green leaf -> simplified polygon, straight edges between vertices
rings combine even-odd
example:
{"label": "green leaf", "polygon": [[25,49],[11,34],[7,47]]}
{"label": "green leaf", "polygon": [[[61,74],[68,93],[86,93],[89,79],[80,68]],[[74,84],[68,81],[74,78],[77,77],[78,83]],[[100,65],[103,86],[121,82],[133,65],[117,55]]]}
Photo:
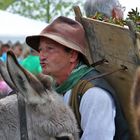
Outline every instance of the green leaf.
{"label": "green leaf", "polygon": [[7,9],[8,6],[15,2],[15,0],[0,0],[0,9],[4,10]]}
{"label": "green leaf", "polygon": [[76,1],[75,3],[73,2],[62,0],[17,0],[8,7],[8,11],[12,12],[13,13],[17,13],[24,16],[39,20],[49,22],[56,17],[61,15],[66,16],[73,15],[74,17],[73,5],[79,5],[79,7],[81,3],[81,6],[83,1],[79,0]]}

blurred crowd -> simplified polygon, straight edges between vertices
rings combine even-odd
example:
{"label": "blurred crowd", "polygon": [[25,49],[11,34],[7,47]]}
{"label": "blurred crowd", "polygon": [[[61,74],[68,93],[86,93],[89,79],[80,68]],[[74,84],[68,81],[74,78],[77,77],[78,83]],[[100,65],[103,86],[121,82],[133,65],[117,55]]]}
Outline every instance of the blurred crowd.
{"label": "blurred crowd", "polygon": [[[17,60],[21,66],[25,68],[27,70],[31,72],[32,74],[37,75],[40,73],[41,73],[42,69],[40,64],[40,60],[39,57],[38,52],[37,52],[34,50],[29,48],[26,44],[22,44],[19,42],[17,42],[13,44],[11,42],[7,43],[4,43],[0,42],[0,60],[4,62],[5,64],[6,62],[7,56],[7,52],[8,50],[12,50],[14,53],[17,59]],[[12,89],[8,86],[2,77],[0,73],[0,98],[2,98],[10,94],[11,92],[12,94]]]}

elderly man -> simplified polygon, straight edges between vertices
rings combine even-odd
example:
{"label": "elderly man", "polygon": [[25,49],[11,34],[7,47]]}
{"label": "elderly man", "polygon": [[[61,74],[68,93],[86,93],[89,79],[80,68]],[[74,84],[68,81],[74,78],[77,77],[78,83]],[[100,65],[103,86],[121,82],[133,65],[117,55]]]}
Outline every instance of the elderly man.
{"label": "elderly man", "polygon": [[[81,24],[74,20],[61,16],[60,16],[44,29],[42,31],[39,35],[29,36],[26,39],[26,43],[32,48],[38,51],[40,55],[40,61],[42,68],[43,73],[50,75],[54,78],[55,82],[55,88],[58,93],[63,95],[65,103],[70,103],[73,88],[78,84],[81,79],[87,79],[96,75],[99,74],[94,68],[90,66],[86,52],[87,46],[84,29]],[[116,106],[112,95],[113,91],[111,87],[107,83],[104,79],[100,79],[91,81],[92,85],[91,87],[87,89],[82,97],[78,110],[79,110],[81,118],[79,126],[82,129],[80,134],[81,140],[113,140],[115,135],[116,138],[119,137],[115,130]]]}
{"label": "elderly man", "polygon": [[125,7],[122,7],[119,1],[120,0],[86,0],[84,6],[85,11],[87,16],[89,17],[94,16],[96,12],[100,13],[107,17],[108,18],[112,17],[115,18],[119,19],[123,19]]}

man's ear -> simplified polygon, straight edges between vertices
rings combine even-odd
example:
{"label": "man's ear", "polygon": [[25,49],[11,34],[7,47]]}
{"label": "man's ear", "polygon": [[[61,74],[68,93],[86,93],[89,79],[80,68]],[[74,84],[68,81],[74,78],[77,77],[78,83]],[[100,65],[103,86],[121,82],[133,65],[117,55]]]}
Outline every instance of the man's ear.
{"label": "man's ear", "polygon": [[70,53],[71,53],[70,63],[71,62],[72,63],[77,61],[78,59],[78,55],[79,55],[77,51],[72,50]]}
{"label": "man's ear", "polygon": [[112,17],[118,19],[123,19],[124,15],[124,13],[125,7],[115,7],[114,9],[113,7],[112,13]]}

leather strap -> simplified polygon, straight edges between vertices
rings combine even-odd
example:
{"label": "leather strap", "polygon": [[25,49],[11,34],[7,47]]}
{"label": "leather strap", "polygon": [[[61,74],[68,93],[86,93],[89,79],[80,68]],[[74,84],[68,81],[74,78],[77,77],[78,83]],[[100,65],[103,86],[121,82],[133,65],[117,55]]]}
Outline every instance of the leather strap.
{"label": "leather strap", "polygon": [[25,101],[24,100],[21,96],[17,95],[18,101],[18,108],[20,123],[20,134],[21,140],[29,140],[28,135],[27,127],[26,112]]}
{"label": "leather strap", "polygon": [[70,103],[69,103],[75,115],[78,125],[80,131],[79,136],[81,136],[83,132],[81,128],[81,116],[79,110],[80,102],[83,95],[88,89],[94,86],[91,82],[89,82],[86,80],[80,80],[74,87],[72,90],[71,99],[70,98]]}

